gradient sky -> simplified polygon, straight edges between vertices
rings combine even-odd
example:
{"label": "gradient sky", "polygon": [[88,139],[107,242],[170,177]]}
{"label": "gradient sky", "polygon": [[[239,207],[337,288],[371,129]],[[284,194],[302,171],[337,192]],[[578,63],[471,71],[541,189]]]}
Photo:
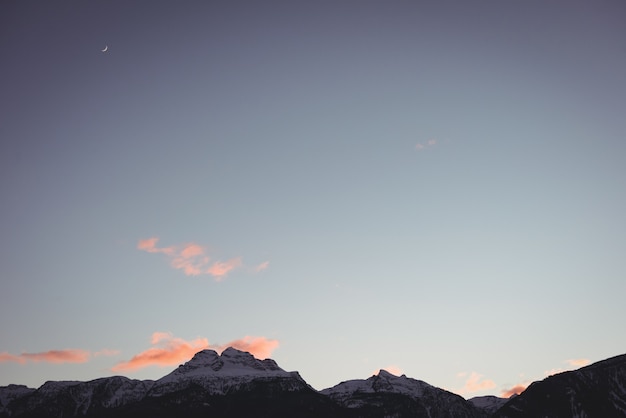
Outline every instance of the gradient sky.
{"label": "gradient sky", "polygon": [[161,377],[201,349],[234,346],[274,358],[283,369],[296,370],[317,390],[385,368],[467,396],[501,393],[553,373],[626,352],[626,256],[626,4],[622,1],[199,1],[22,1],[0,3],[0,194],[0,385],[15,383],[37,387],[48,380],[86,380],[117,374],[142,379]]}

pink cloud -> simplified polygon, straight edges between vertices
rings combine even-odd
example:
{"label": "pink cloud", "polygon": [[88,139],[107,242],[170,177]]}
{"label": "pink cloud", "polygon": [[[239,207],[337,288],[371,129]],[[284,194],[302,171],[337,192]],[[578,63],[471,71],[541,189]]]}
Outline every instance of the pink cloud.
{"label": "pink cloud", "polygon": [[154,237],[138,241],[138,249],[151,253],[163,253],[169,255],[173,254],[175,250],[175,247],[170,247],[156,248],[156,244],[159,240],[159,238]]}
{"label": "pink cloud", "polygon": [[103,356],[113,356],[118,355],[121,353],[120,350],[106,349],[106,348],[92,354],[96,357]]}
{"label": "pink cloud", "polygon": [[590,364],[592,362],[588,359],[582,358],[578,359],[570,359],[566,360],[566,364],[567,362],[570,366],[579,367],[583,367]]}
{"label": "pink cloud", "polygon": [[202,247],[196,244],[190,243],[192,244],[187,244],[180,252],[180,257],[187,259],[197,256],[205,255],[204,254],[205,249]]}
{"label": "pink cloud", "polygon": [[168,332],[154,332],[152,335],[151,340],[151,344],[154,345],[158,344],[161,341],[165,340],[169,340],[173,338],[172,334]]}
{"label": "pink cloud", "polygon": [[[497,386],[494,381],[489,379],[483,379],[483,375],[475,372],[472,372],[465,382],[464,387],[456,391],[458,393],[462,395],[470,393],[478,392],[486,390],[492,389]],[[462,374],[458,374],[458,376]]]}
{"label": "pink cloud", "polygon": [[561,368],[552,368],[552,369],[545,371],[544,372],[545,376],[550,376],[561,373],[566,371],[565,369]]}
{"label": "pink cloud", "polygon": [[[591,363],[590,359],[581,358],[579,359],[569,359],[564,361],[565,364],[566,362],[569,366],[578,368],[583,367]],[[553,368],[544,372],[545,376],[551,376],[556,374],[565,372],[571,370],[571,368],[567,368],[557,367],[558,368]]]}
{"label": "pink cloud", "polygon": [[157,247],[158,238],[154,237],[138,241],[137,249],[151,253],[161,253],[166,255],[170,260],[170,264],[173,268],[181,270],[188,276],[209,275],[213,276],[217,281],[222,280],[231,271],[243,265],[241,257],[234,258],[226,261],[215,261],[211,264],[211,257],[206,254],[206,248],[195,243],[188,243],[181,246]]}
{"label": "pink cloud", "polygon": [[5,352],[0,354],[0,362],[18,362],[16,363],[24,364],[29,361],[34,362],[44,362],[57,364],[66,363],[84,363],[88,361],[90,357],[90,352],[85,350],[73,349],[66,349],[64,350],[53,350],[37,353],[23,353],[19,355],[13,355]]}
{"label": "pink cloud", "polygon": [[501,392],[500,396],[504,398],[509,398],[514,395],[518,395],[524,391],[528,386],[529,385],[525,383],[521,383],[507,389],[505,389]]}
{"label": "pink cloud", "polygon": [[261,263],[255,267],[255,272],[260,272],[268,268],[269,266],[269,261],[264,261],[266,262]]}
{"label": "pink cloud", "polygon": [[22,364],[26,363],[26,359],[20,356],[14,355],[7,352],[3,352],[1,353],[0,354],[0,363],[7,362],[14,362]]}
{"label": "pink cloud", "polygon": [[112,368],[112,371],[119,372],[130,372],[151,366],[160,366],[162,367],[176,365],[189,360],[198,352],[204,349],[212,349],[218,352],[222,352],[226,348],[231,347],[251,353],[255,357],[262,359],[269,357],[273,351],[280,343],[276,340],[270,340],[264,337],[256,337],[246,336],[241,339],[235,340],[223,345],[211,345],[206,338],[199,338],[189,341],[179,338],[175,338],[171,333],[159,332],[152,333],[151,341],[152,347],[132,357],[130,360],[119,363]]}
{"label": "pink cloud", "polygon": [[215,277],[219,281],[225,277],[230,271],[234,269],[242,266],[242,261],[240,257],[222,262],[216,262],[211,265],[208,269],[204,272]]}
{"label": "pink cloud", "polygon": [[256,337],[246,336],[241,339],[235,340],[220,346],[214,346],[213,348],[220,352],[229,347],[232,347],[242,351],[247,351],[255,357],[260,359],[264,359],[270,357],[272,352],[279,346],[278,340],[270,340],[264,337]]}
{"label": "pink cloud", "polygon": [[153,334],[151,341],[153,345],[158,345],[160,346],[150,348],[132,357],[130,360],[116,364],[111,371],[120,372],[124,372],[133,371],[150,366],[168,366],[175,365],[188,360],[197,352],[210,347],[207,338],[199,338],[194,340],[188,341],[179,338],[175,338],[168,334],[159,332]]}

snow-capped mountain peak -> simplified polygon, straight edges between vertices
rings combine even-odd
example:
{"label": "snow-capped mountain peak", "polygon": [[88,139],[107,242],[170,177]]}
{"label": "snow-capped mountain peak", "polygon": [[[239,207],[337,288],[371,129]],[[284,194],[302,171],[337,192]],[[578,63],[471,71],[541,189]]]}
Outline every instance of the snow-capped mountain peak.
{"label": "snow-capped mountain peak", "polygon": [[270,359],[261,360],[257,359],[248,352],[241,351],[231,347],[230,347],[222,352],[221,359],[228,365],[237,366],[244,369],[252,369],[267,372],[284,372],[284,370],[280,368],[274,360]]}
{"label": "snow-capped mountain peak", "polygon": [[392,378],[403,377],[407,377],[404,375],[398,376],[391,373],[384,369],[380,369],[376,375],[379,376],[387,378]]}
{"label": "snow-capped mountain peak", "polygon": [[423,381],[410,378],[404,375],[396,376],[384,370],[380,370],[378,374],[364,380],[352,380],[343,382],[331,388],[322,390],[321,393],[326,395],[342,406],[350,409],[383,408],[383,404],[390,407],[374,416],[414,416],[474,418],[481,415],[461,397],[430,385]]}
{"label": "snow-capped mountain peak", "polygon": [[335,397],[340,397],[342,393],[346,395],[351,394],[356,392],[361,393],[397,393],[411,396],[412,397],[420,397],[425,388],[431,386],[422,381],[406,377],[405,375],[400,376],[396,376],[385,370],[381,369],[378,373],[365,380],[353,380],[347,381],[328,389],[325,389],[321,392]]}
{"label": "snow-capped mountain peak", "polygon": [[229,347],[219,355],[213,350],[203,350],[195,354],[193,358],[188,362],[180,366],[171,373],[158,380],[159,383],[176,380],[184,377],[199,376],[213,376],[217,377],[259,375],[268,376],[290,376],[290,374],[282,369],[272,359],[261,360],[257,359],[249,353],[245,352]]}
{"label": "snow-capped mountain peak", "polygon": [[278,380],[286,388],[300,389],[308,386],[297,372],[288,372],[282,369],[271,359],[261,360],[257,359],[249,353],[231,347],[226,349],[219,355],[214,350],[204,350],[199,352],[188,362],[180,366],[171,373],[156,381],[149,394],[151,396],[159,396],[164,393],[183,389],[191,384],[199,385],[212,394],[223,394],[235,389],[240,388],[254,381]]}

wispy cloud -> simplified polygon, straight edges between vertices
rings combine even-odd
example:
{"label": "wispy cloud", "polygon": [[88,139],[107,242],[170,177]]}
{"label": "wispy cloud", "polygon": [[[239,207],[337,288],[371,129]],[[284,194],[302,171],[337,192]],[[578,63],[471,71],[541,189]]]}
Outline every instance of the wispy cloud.
{"label": "wispy cloud", "polygon": [[547,377],[564,372],[567,370],[565,369],[560,367],[558,368],[553,368],[549,370],[544,371],[544,375]]}
{"label": "wispy cloud", "polygon": [[[556,367],[549,370],[544,371],[544,376],[548,377],[571,370],[571,367],[583,367],[591,363],[590,359],[582,358],[577,359],[569,359],[562,362],[571,366],[567,368],[561,367]],[[513,386],[502,390],[501,396],[507,398],[512,396],[515,394],[519,394],[525,390],[531,383],[528,381],[524,381]]]}
{"label": "wispy cloud", "polygon": [[577,367],[583,367],[590,364],[591,362],[589,359],[581,358],[577,359],[570,359],[566,360],[566,364],[567,362],[570,366]]}
{"label": "wispy cloud", "polygon": [[106,348],[99,351],[93,353],[94,357],[107,356],[115,356],[120,354],[121,352],[120,350],[108,349],[107,350]]}
{"label": "wispy cloud", "polygon": [[[494,381],[490,379],[483,379],[483,375],[476,372],[471,372],[469,376],[466,380],[464,386],[460,389],[455,392],[462,395],[492,389],[497,386]],[[464,372],[462,372],[457,374],[458,377],[465,377],[468,375]]]}
{"label": "wispy cloud", "polygon": [[174,337],[171,333],[159,332],[152,333],[151,341],[152,347],[134,356],[128,361],[120,362],[111,369],[116,372],[129,372],[152,366],[160,366],[162,367],[176,365],[189,360],[199,351],[206,349],[211,349],[220,352],[229,347],[236,348],[240,350],[249,352],[256,357],[261,359],[269,357],[273,351],[280,343],[276,340],[270,340],[264,337],[256,337],[246,336],[240,339],[221,345],[213,345],[205,338],[198,338],[193,340],[187,341],[183,339]]}
{"label": "wispy cloud", "polygon": [[519,383],[510,388],[502,390],[500,396],[504,398],[509,398],[514,395],[518,395],[524,391],[528,386],[528,384],[526,383]]}
{"label": "wispy cloud", "polygon": [[20,364],[24,364],[28,362],[42,362],[58,364],[63,363],[84,363],[88,361],[91,354],[89,351],[77,349],[66,349],[62,350],[50,350],[45,352],[35,353],[23,353],[18,355],[14,355],[6,352],[0,353],[0,362],[15,362]]}
{"label": "wispy cloud", "polygon": [[200,245],[195,243],[189,243],[181,245],[165,247],[157,247],[159,238],[154,237],[138,241],[137,249],[151,253],[160,253],[165,255],[170,259],[170,264],[173,268],[182,270],[184,274],[189,276],[208,275],[213,276],[218,282],[226,277],[229,272],[243,265],[242,258],[238,257],[223,261],[215,261],[211,262],[211,258],[207,253],[206,247]]}
{"label": "wispy cloud", "polygon": [[173,255],[175,251],[175,247],[167,247],[157,248],[156,245],[159,239],[154,237],[142,240],[139,240],[138,245],[138,249],[151,253],[163,253],[169,255]]}
{"label": "wispy cloud", "polygon": [[197,352],[209,347],[209,341],[205,338],[198,338],[194,340],[188,341],[179,338],[175,338],[169,333],[156,332],[152,334],[151,342],[154,346],[132,357],[130,360],[116,364],[111,371],[120,372],[132,371],[154,365],[161,366],[168,366],[175,365],[188,360]]}
{"label": "wispy cloud", "polygon": [[207,268],[206,273],[211,275],[215,277],[219,281],[223,279],[228,273],[234,269],[241,267],[243,264],[241,257],[237,257],[223,262],[216,262]]}
{"label": "wispy cloud", "polygon": [[278,340],[273,340],[262,337],[256,337],[246,336],[241,339],[235,340],[222,345],[215,345],[210,347],[220,352],[229,347],[232,347],[242,351],[246,351],[250,353],[256,358],[263,359],[270,357],[272,352],[279,346]]}
{"label": "wispy cloud", "polygon": [[7,352],[0,352],[0,363],[7,362],[14,362],[23,364],[26,363],[26,359],[21,357],[21,356],[11,354]]}
{"label": "wispy cloud", "polygon": [[435,139],[430,139],[424,142],[418,142],[415,146],[415,150],[418,151],[426,150],[427,149],[436,146],[436,145],[438,141]]}
{"label": "wispy cloud", "polygon": [[269,266],[269,261],[265,261],[256,266],[254,270],[256,271],[254,272],[260,272],[267,269]]}
{"label": "wispy cloud", "polygon": [[583,367],[591,363],[590,359],[582,358],[577,359],[569,359],[562,362],[571,366],[566,368],[561,367],[553,368],[544,372],[546,377],[572,370],[572,367],[577,368]]}

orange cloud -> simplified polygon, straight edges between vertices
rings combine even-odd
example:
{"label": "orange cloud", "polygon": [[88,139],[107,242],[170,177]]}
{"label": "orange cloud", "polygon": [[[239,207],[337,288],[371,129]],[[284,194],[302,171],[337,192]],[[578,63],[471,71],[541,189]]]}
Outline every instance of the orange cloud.
{"label": "orange cloud", "polygon": [[173,338],[172,334],[167,332],[154,332],[152,335],[151,340],[151,344],[154,345],[158,344],[161,341],[165,340],[169,340]]}
{"label": "orange cloud", "polygon": [[577,367],[583,367],[591,363],[592,362],[588,359],[582,358],[578,359],[570,359],[566,360],[567,363],[572,366]]}
{"label": "orange cloud", "polygon": [[3,352],[1,353],[0,354],[0,363],[7,362],[14,362],[22,364],[26,363],[26,359],[19,356],[13,355],[7,352]]}
{"label": "orange cloud", "polygon": [[168,366],[175,365],[188,360],[196,353],[204,349],[209,348],[209,344],[207,338],[200,338],[190,341],[172,337],[170,334],[158,332],[152,335],[151,343],[159,346],[150,348],[134,356],[129,361],[117,363],[111,370],[116,372],[127,371],[133,371],[153,365],[162,366]]}
{"label": "orange cloud", "polygon": [[4,352],[0,354],[0,362],[16,362],[24,365],[27,361],[36,362],[44,362],[57,364],[64,363],[83,363],[88,361],[90,357],[90,352],[88,351],[76,349],[66,349],[64,350],[54,350],[38,353],[23,353],[19,355],[14,355]]}
{"label": "orange cloud", "polygon": [[218,281],[223,279],[230,271],[243,265],[241,257],[231,259],[224,262],[220,261],[216,261],[210,264],[211,258],[206,253],[206,248],[195,243],[189,243],[182,246],[156,247],[159,240],[156,236],[148,239],[139,240],[137,249],[151,253],[160,253],[164,254],[170,258],[170,264],[173,268],[182,270],[184,274],[189,276],[206,275],[211,275]]}
{"label": "orange cloud", "polygon": [[[497,386],[494,381],[489,379],[482,379],[484,375],[474,372],[472,372],[466,381],[464,387],[456,392],[462,395],[470,393],[478,392],[490,389],[492,389]],[[462,374],[458,374],[458,376]]]}
{"label": "orange cloud", "polygon": [[103,356],[112,356],[119,355],[121,352],[118,350],[106,349],[106,348],[92,354],[96,357]]}
{"label": "orange cloud", "polygon": [[500,396],[504,398],[509,398],[514,395],[518,395],[524,391],[528,386],[528,384],[524,383],[520,383],[508,389],[504,389],[501,393]]}
{"label": "orange cloud", "polygon": [[246,336],[241,339],[235,340],[223,345],[211,345],[206,338],[199,338],[190,341],[186,341],[180,338],[175,338],[171,333],[159,332],[152,333],[151,344],[154,346],[136,355],[127,361],[119,363],[112,368],[112,371],[119,372],[128,372],[151,366],[167,366],[176,365],[189,360],[198,352],[204,349],[213,349],[220,352],[229,347],[237,348],[242,351],[246,351],[258,358],[263,359],[269,357],[274,349],[278,348],[279,342],[276,340],[269,340],[264,337],[254,337]]}
{"label": "orange cloud", "polygon": [[246,336],[241,339],[235,340],[220,346],[214,346],[213,348],[220,352],[229,347],[232,347],[242,351],[247,351],[255,357],[260,359],[264,359],[270,357],[272,352],[279,346],[278,340],[269,340],[264,337],[256,337]]}

